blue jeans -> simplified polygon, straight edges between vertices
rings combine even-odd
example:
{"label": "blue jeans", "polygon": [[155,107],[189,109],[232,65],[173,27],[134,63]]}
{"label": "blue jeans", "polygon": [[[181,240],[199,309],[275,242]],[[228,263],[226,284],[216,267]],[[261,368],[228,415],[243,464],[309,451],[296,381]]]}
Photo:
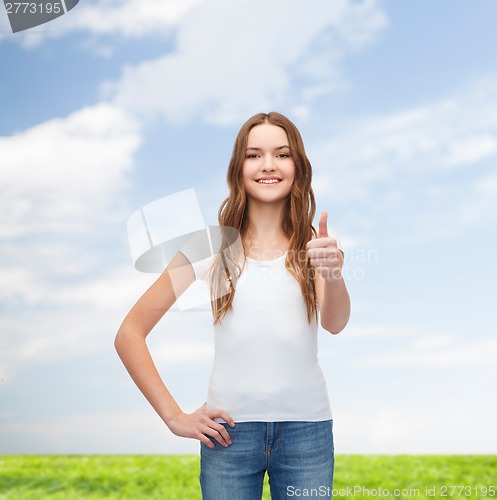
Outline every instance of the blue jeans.
{"label": "blue jeans", "polygon": [[232,439],[232,444],[225,448],[212,438],[215,445],[213,450],[200,441],[200,481],[203,500],[256,500],[262,497],[264,475],[267,470],[272,500],[279,500],[289,498],[331,498],[334,467],[333,420],[312,422],[297,421],[273,422],[237,422],[233,428],[223,423]]}

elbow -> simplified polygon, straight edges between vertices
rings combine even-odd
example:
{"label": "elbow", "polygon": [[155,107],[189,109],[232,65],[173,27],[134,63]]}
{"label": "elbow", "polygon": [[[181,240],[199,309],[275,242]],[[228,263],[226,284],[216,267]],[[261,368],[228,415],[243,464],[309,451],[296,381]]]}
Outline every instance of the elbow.
{"label": "elbow", "polygon": [[135,336],[132,331],[122,326],[119,329],[114,339],[114,347],[117,353],[121,356],[122,351],[130,344]]}
{"label": "elbow", "polygon": [[321,324],[322,328],[326,330],[328,332],[333,335],[336,335],[340,333],[345,327],[345,325],[341,327],[332,326],[328,326]]}
{"label": "elbow", "polygon": [[132,318],[126,317],[120,326],[114,338],[114,347],[120,357],[127,352],[134,349],[138,345],[146,342],[146,338],[150,331],[144,328],[140,322]]}
{"label": "elbow", "polygon": [[328,332],[333,335],[336,335],[343,331],[347,325],[349,320],[349,316],[346,317],[348,318],[346,318],[341,321],[321,321],[321,327]]}
{"label": "elbow", "polygon": [[118,354],[122,346],[124,339],[125,335],[122,329],[123,328],[120,328],[117,333],[114,339],[114,347]]}
{"label": "elbow", "polygon": [[329,333],[332,335],[337,335],[339,334],[341,330],[335,329],[333,329],[327,328],[323,326],[323,330],[324,329]]}

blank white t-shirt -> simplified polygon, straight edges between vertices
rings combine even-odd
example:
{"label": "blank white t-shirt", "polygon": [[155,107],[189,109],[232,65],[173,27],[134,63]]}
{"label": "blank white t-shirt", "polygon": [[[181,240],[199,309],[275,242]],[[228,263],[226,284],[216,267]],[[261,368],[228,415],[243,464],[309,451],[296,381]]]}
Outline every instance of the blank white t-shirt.
{"label": "blank white t-shirt", "polygon": [[[299,284],[286,268],[285,254],[273,260],[255,260],[247,257],[244,267],[237,283],[232,308],[218,324],[214,325],[215,355],[208,388],[207,409],[217,408],[225,410],[235,422],[254,421],[320,421],[332,418],[326,383],[317,358],[317,336],[318,326],[315,320],[308,322],[306,305]],[[211,258],[192,264],[197,279],[204,279]]]}

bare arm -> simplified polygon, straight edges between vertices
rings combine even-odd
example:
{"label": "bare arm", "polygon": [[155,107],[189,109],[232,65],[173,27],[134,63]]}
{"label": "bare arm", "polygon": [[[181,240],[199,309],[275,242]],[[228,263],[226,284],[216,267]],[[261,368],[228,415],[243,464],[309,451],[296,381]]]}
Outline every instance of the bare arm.
{"label": "bare arm", "polygon": [[[316,273],[315,281],[318,306],[320,311],[321,325],[324,329],[333,334],[337,334],[344,329],[348,322],[350,317],[350,298],[341,272],[339,273],[333,273],[328,279],[324,279],[319,273]],[[339,260],[340,271],[343,265],[343,253],[338,249],[337,257]]]}
{"label": "bare arm", "polygon": [[181,409],[161,379],[146,343],[146,337],[183,292],[188,288],[195,278],[192,266],[183,254],[178,253],[154,284],[146,291],[129,312],[118,330],[114,343],[116,350],[132,379],[148,401],[173,433],[180,436],[198,439],[212,448],[214,444],[206,435],[212,436],[224,446],[232,443],[226,428],[212,419],[219,417],[234,426],[230,416],[222,410],[205,410],[203,406],[191,414],[185,414]]}
{"label": "bare arm", "polygon": [[336,237],[329,236],[327,226],[328,214],[324,210],[320,217],[317,237],[307,243],[307,250],[311,265],[315,268],[315,283],[317,300],[321,318],[321,326],[330,333],[337,334],[344,329],[350,318],[350,298],[342,275],[343,259],[343,253],[338,247]]}

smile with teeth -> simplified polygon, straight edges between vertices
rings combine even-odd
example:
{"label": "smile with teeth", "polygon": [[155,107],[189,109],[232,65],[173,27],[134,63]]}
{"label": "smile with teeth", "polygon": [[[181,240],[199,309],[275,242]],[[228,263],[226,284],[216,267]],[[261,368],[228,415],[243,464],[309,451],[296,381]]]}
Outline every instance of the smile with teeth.
{"label": "smile with teeth", "polygon": [[281,182],[281,179],[259,179],[261,180],[257,180],[256,182],[264,184],[272,184]]}

